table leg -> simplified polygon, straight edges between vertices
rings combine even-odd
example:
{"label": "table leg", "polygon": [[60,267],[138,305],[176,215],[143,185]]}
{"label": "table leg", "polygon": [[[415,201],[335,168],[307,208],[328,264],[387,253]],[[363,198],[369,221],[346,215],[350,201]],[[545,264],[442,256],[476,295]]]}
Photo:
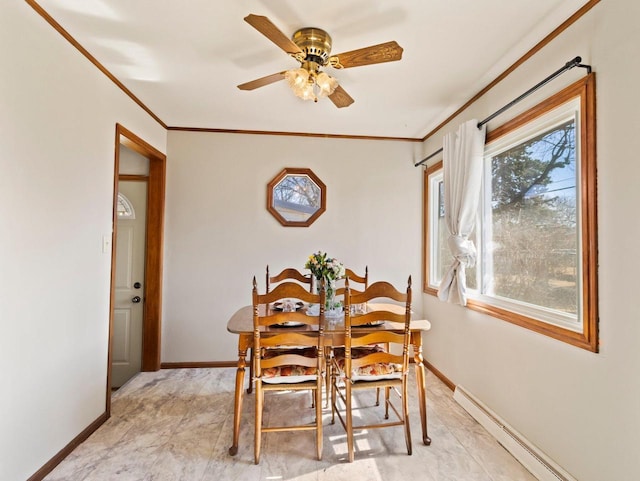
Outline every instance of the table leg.
{"label": "table leg", "polygon": [[412,342],[414,350],[414,357],[416,373],[416,380],[418,395],[418,400],[421,422],[423,443],[426,445],[431,445],[431,440],[428,435],[427,430],[426,390],[425,371],[422,353],[422,341],[421,332],[415,332],[412,336]]}
{"label": "table leg", "polygon": [[235,456],[238,451],[240,425],[244,387],[244,383],[246,362],[246,355],[248,347],[248,340],[240,334],[238,350],[238,365],[236,375],[234,410],[233,433],[233,443],[228,452],[231,456]]}

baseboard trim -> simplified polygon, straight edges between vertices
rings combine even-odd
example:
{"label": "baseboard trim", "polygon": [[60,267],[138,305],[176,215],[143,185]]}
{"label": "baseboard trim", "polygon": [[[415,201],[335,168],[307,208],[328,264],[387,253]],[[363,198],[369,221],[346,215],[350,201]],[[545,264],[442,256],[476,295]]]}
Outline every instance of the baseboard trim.
{"label": "baseboard trim", "polygon": [[104,412],[62,449],[55,455],[37,471],[32,476],[27,479],[27,481],[41,481],[77,447],[99,428],[102,424],[108,420],[109,416],[106,412]]}
{"label": "baseboard trim", "polygon": [[456,387],[454,383],[449,379],[440,371],[436,368],[430,363],[425,360],[423,362],[426,367],[430,371],[448,387],[454,392]]}
{"label": "baseboard trim", "polygon": [[195,368],[233,368],[237,367],[237,361],[210,361],[208,362],[165,362],[161,363],[161,369],[172,369]]}
{"label": "baseboard trim", "polygon": [[454,399],[477,421],[509,452],[529,471],[540,481],[577,481],[573,477],[521,434],[509,425],[473,395],[459,385],[454,390]]}

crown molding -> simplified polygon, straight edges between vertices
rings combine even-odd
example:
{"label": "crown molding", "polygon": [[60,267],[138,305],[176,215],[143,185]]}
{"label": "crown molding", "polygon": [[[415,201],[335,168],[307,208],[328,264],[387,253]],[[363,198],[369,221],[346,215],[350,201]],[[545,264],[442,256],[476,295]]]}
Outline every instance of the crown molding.
{"label": "crown molding", "polygon": [[346,139],[369,140],[399,141],[410,142],[423,142],[421,138],[382,136],[353,135],[345,134],[331,134],[313,133],[295,132],[273,131],[248,130],[238,129],[226,129],[208,128],[186,127],[170,126],[166,130],[171,131],[196,132],[219,133],[244,134],[257,135],[288,136],[295,136],[319,138]]}

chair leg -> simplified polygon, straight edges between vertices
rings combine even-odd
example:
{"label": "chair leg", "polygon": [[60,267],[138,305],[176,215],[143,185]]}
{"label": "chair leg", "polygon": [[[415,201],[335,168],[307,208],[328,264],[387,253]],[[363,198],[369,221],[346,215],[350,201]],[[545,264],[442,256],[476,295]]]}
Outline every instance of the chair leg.
{"label": "chair leg", "polygon": [[337,398],[336,400],[337,392],[336,393],[337,374],[332,373],[330,380],[331,384],[331,396],[330,400],[331,408],[331,425],[335,424],[335,416],[336,406]]}
{"label": "chair leg", "polygon": [[354,442],[353,431],[352,408],[352,402],[350,380],[347,378],[345,382],[346,386],[346,394],[345,392],[346,400],[346,406],[345,410],[347,438],[347,442],[348,458],[350,463],[354,461]]}
{"label": "chair leg", "polygon": [[331,387],[328,381],[331,379],[331,372],[332,368],[330,359],[329,354],[330,356],[330,350],[328,347],[325,352],[325,392],[326,402],[325,407],[329,408],[329,402],[330,402],[329,398],[330,392]]}
{"label": "chair leg", "polygon": [[323,431],[322,408],[322,384],[323,383],[319,382],[315,391],[316,399],[316,439],[317,459],[320,460],[322,459],[323,444]]}
{"label": "chair leg", "polygon": [[384,417],[385,419],[389,419],[389,413],[390,393],[390,388],[389,386],[385,386],[385,413]]}
{"label": "chair leg", "polygon": [[410,427],[409,417],[408,394],[408,389],[406,381],[403,384],[402,403],[403,401],[403,417],[406,443],[408,455],[412,455],[412,447]]}
{"label": "chair leg", "polygon": [[251,394],[253,389],[253,358],[253,348],[250,348],[249,353],[249,382],[247,390],[246,389],[247,394]]}
{"label": "chair leg", "polygon": [[255,417],[255,430],[254,447],[254,451],[255,465],[259,464],[260,458],[261,443],[262,431],[262,418],[264,397],[264,393],[261,388],[259,379],[256,383]]}

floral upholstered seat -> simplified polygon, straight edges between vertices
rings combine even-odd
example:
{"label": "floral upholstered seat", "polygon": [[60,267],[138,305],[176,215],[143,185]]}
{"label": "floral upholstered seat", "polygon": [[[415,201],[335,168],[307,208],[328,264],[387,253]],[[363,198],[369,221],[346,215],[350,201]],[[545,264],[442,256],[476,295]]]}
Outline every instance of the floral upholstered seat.
{"label": "floral upholstered seat", "polygon": [[[262,380],[266,383],[297,383],[315,380],[317,375],[317,367],[313,366],[311,367],[292,364],[265,368],[262,369]],[[262,360],[270,359],[280,355],[289,354],[301,355],[307,358],[313,358],[317,357],[316,348],[294,349],[283,349],[274,348],[263,350]]]}
{"label": "floral upholstered seat", "polygon": [[[357,367],[352,369],[351,376],[351,381],[373,381],[383,379],[399,379],[401,376],[402,368],[402,364],[383,362],[379,362]],[[375,344],[374,346],[365,346],[354,348],[351,351],[353,359],[358,359],[379,352],[386,352],[384,348]],[[344,377],[345,351],[343,347],[334,349],[334,355],[335,361],[340,370],[340,376]]]}

